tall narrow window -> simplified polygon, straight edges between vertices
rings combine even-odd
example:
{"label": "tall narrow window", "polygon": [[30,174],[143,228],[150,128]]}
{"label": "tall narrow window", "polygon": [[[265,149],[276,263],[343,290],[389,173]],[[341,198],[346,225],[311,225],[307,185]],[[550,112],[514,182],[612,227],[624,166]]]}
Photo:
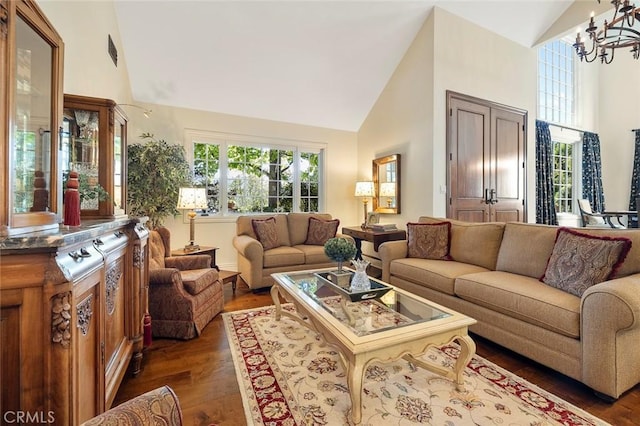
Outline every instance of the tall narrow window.
{"label": "tall narrow window", "polygon": [[579,133],[568,129],[563,130],[563,126],[575,126],[576,118],[575,65],[573,48],[570,42],[563,40],[555,40],[539,48],[538,55],[538,118],[551,124],[551,136],[553,143],[553,176],[554,202],[556,213],[575,213],[581,178],[579,164],[581,152],[579,141],[580,137]]}

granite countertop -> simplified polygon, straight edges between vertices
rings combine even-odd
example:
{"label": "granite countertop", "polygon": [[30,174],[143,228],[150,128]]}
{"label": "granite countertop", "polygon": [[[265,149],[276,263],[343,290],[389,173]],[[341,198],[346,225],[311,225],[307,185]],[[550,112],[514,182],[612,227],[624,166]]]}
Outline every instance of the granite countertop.
{"label": "granite countertop", "polygon": [[0,238],[0,253],[4,251],[8,251],[32,249],[53,249],[66,246],[71,245],[97,237],[112,229],[116,229],[134,223],[144,224],[148,218],[136,218],[124,217],[124,218],[112,220],[83,220],[81,225],[76,227],[70,227],[61,224],[58,229],[54,229],[27,233]]}

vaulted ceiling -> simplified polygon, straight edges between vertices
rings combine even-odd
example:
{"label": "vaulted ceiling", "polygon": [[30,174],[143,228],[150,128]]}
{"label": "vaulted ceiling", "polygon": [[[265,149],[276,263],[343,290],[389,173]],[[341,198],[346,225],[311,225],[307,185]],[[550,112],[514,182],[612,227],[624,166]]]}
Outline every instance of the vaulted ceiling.
{"label": "vaulted ceiling", "polygon": [[134,99],[138,101],[345,130],[357,131],[434,6],[438,6],[527,47],[532,47],[548,34],[554,23],[575,2],[571,0],[543,0],[461,1],[457,0],[391,1],[218,1],[211,0],[130,1],[116,0],[115,6]]}

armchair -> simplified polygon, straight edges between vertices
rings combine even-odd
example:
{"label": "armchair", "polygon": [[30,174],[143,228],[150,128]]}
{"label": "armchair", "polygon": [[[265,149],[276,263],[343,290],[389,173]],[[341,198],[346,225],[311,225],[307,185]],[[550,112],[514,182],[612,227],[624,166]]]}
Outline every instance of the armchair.
{"label": "armchair", "polygon": [[149,311],[152,318],[152,336],[182,339],[190,339],[199,335],[204,327],[223,309],[223,289],[217,270],[210,267],[211,260],[209,255],[199,255],[170,257],[170,231],[161,227],[151,231],[149,238],[150,253],[149,268]]}
{"label": "armchair", "polygon": [[172,389],[167,386],[163,386],[129,400],[83,423],[81,426],[92,426],[111,425],[134,426],[157,425],[178,426],[182,425],[182,415],[178,399]]}

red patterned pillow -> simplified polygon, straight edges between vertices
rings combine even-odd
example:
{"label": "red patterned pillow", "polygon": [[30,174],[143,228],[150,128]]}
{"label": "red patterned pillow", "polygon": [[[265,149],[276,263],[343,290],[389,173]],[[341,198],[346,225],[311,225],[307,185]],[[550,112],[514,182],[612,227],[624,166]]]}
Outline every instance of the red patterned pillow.
{"label": "red patterned pillow", "polygon": [[450,234],[451,222],[440,222],[436,223],[407,223],[408,243],[408,257],[441,260],[452,260],[449,254],[450,246]]}
{"label": "red patterned pillow", "polygon": [[267,250],[281,246],[278,237],[276,225],[276,220],[273,216],[266,219],[252,219],[252,226],[257,238],[260,242],[265,250]]}
{"label": "red patterned pillow", "polygon": [[306,241],[305,244],[312,245],[323,245],[330,239],[335,237],[340,223],[338,219],[328,220],[323,220],[313,217],[309,217],[309,223]]}
{"label": "red patterned pillow", "polygon": [[607,280],[613,277],[617,269],[621,266],[631,247],[631,240],[623,237],[599,237],[578,232],[568,228],[558,228],[555,244],[544,274],[540,280],[549,285],[580,297],[588,287]]}

